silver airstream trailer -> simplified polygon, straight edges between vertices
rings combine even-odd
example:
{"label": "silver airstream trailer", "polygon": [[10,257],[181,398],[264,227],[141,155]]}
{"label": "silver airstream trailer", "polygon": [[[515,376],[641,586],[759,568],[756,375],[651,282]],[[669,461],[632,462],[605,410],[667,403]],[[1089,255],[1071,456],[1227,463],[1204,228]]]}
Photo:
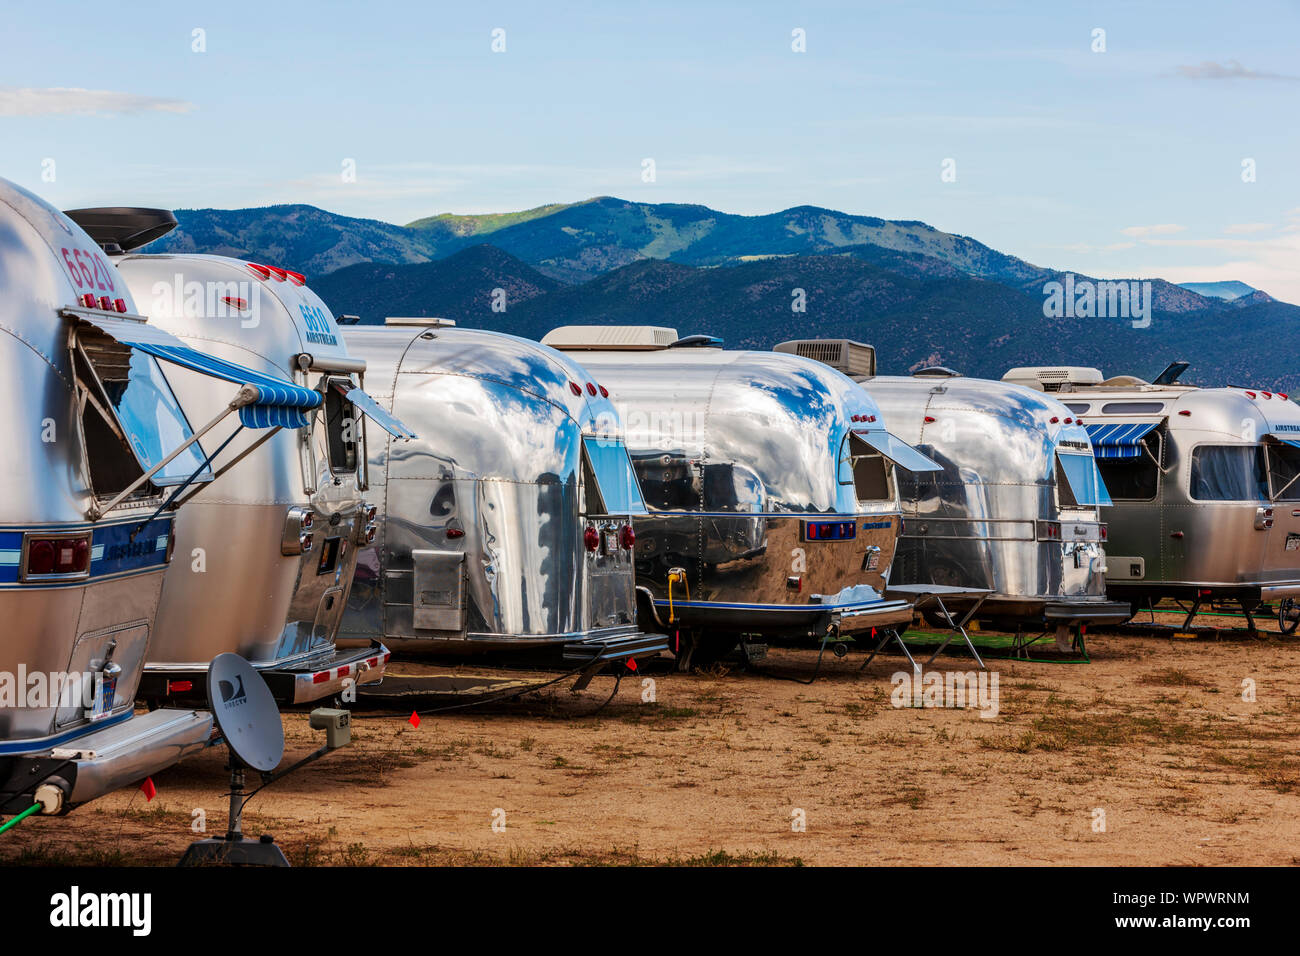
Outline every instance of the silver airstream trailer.
{"label": "silver airstream trailer", "polygon": [[632,516],[645,512],[616,413],[605,392],[576,362],[533,341],[493,332],[462,329],[439,319],[389,319],[385,327],[346,329],[350,352],[366,361],[378,402],[432,439],[371,447],[369,469],[374,500],[380,511],[378,538],[362,552],[341,633],[350,639],[382,638],[396,650],[453,653],[550,648],[571,660],[616,661],[659,653],[668,647],[662,634],[644,634],[637,621],[634,589]]}
{"label": "silver airstream trailer", "polygon": [[[319,402],[319,397],[287,382],[230,363],[218,366],[145,321],[121,275],[91,237],[63,214],[11,182],[0,180],[0,340],[8,412],[3,427],[9,456],[0,522],[0,598],[6,627],[0,641],[0,813],[18,813],[38,803],[44,812],[59,812],[161,770],[208,742],[213,720],[208,712],[169,707],[134,716],[135,694],[152,639],[163,578],[174,548],[174,511],[183,493],[204,487],[233,460],[216,450],[206,454],[198,440],[225,417],[273,415],[286,406]],[[180,365],[220,379],[226,402],[220,414],[193,430],[166,377]]]}
{"label": "silver airstream trailer", "polygon": [[[1100,520],[1099,507],[1110,503],[1095,465],[1087,433],[1068,408],[1041,392],[1001,382],[964,377],[946,368],[926,368],[910,377],[876,376],[874,348],[851,340],[796,340],[777,345],[776,350],[817,358],[852,375],[879,405],[892,431],[942,466],[942,472],[901,474],[899,481],[905,524],[891,576],[891,584],[933,584],[990,590],[976,613],[1010,628],[1041,626],[1056,630],[1063,646],[1066,631],[1082,623],[1111,624],[1128,620],[1128,605],[1107,600],[1105,582],[1107,528]],[[968,600],[948,598],[949,609],[964,609]],[[924,611],[931,623],[941,623],[935,610]]]}
{"label": "silver airstream trailer", "polygon": [[910,603],[882,597],[900,532],[895,466],[922,471],[939,467],[887,431],[876,403],[848,377],[816,361],[770,352],[727,351],[707,335],[681,339],[673,328],[574,326],[552,330],[542,341],[571,353],[610,391],[623,419],[629,447],[650,515],[637,519],[637,583],[646,617],[669,630],[683,668],[728,651],[745,634],[787,639],[862,634],[911,621]]}
{"label": "silver airstream trailer", "polygon": [[1176,381],[1188,364],[1175,362],[1151,383],[1126,375],[1107,379],[1095,368],[1035,367],[1011,369],[1003,379],[1049,392],[1083,420],[1113,503],[1104,513],[1109,525],[1108,592],[1129,604],[1133,613],[1165,597],[1180,600],[1188,610],[1187,624],[1206,602],[1238,602],[1248,616],[1264,601],[1280,606],[1283,626],[1294,628],[1296,600],[1300,594],[1300,411],[1287,395],[1258,388],[1199,388]]}
{"label": "silver airstream trailer", "polygon": [[[152,701],[202,698],[207,661],[224,652],[239,653],[261,673],[279,702],[304,703],[337,694],[349,680],[361,685],[381,680],[390,653],[379,641],[342,651],[335,643],[359,549],[375,535],[374,510],[365,500],[365,441],[381,443],[382,428],[406,438],[405,428],[385,413],[365,414],[379,429],[368,430],[359,417],[370,405],[358,382],[365,364],[349,356],[331,312],[295,272],[219,256],[138,254],[131,251],[170,229],[176,221],[168,211],[113,208],[69,211],[103,247],[120,253],[114,262],[151,322],[215,360],[233,362],[296,382],[319,397],[319,410],[292,410],[258,430],[233,421],[213,429],[205,440],[239,458],[258,447],[256,458],[216,481],[179,515],[174,536],[178,559],[167,569],[157,620],[139,696]],[[192,420],[207,421],[226,403],[222,389],[205,376],[182,370],[169,376],[180,406]]]}

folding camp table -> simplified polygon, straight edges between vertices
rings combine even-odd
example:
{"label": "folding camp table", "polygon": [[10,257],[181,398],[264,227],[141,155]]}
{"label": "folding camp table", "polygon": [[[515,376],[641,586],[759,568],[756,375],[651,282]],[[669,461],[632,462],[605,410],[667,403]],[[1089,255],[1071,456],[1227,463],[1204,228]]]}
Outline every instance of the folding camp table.
{"label": "folding camp table", "polygon": [[[925,663],[930,665],[948,645],[956,634],[960,633],[968,649],[981,669],[986,668],[967,632],[966,626],[993,590],[930,584],[902,584],[887,586],[886,598],[900,598],[909,601],[915,610],[928,603],[935,603],[950,627],[949,635]],[[897,630],[891,629],[884,636],[862,666],[866,667],[878,652],[883,649],[892,636],[917,672],[921,669],[913,658]],[[950,602],[956,599],[973,599],[969,607],[956,619],[945,603],[945,598]]]}

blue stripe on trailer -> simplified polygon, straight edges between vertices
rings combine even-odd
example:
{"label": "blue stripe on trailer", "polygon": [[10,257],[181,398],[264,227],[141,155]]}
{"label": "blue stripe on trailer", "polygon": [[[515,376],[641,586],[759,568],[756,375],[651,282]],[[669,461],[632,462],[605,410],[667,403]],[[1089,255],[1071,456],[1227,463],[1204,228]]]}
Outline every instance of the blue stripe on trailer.
{"label": "blue stripe on trailer", "polygon": [[26,533],[33,535],[90,532],[91,538],[89,576],[70,580],[21,580],[21,559],[24,531],[11,529],[0,531],[0,585],[27,588],[79,586],[104,578],[144,572],[163,567],[167,564],[167,546],[173,530],[174,516],[169,514],[151,521],[132,538],[132,533],[140,526],[140,518],[135,518],[110,524],[31,527]]}
{"label": "blue stripe on trailer", "polygon": [[1146,435],[1158,427],[1160,423],[1089,423],[1085,425],[1096,458],[1112,459],[1136,458],[1142,454],[1142,442]]}

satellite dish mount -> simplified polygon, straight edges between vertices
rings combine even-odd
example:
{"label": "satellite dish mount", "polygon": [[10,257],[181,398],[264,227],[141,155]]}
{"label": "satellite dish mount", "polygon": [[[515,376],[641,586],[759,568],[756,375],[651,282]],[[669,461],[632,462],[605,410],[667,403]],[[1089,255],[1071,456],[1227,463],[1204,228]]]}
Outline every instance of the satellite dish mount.
{"label": "satellite dish mount", "polygon": [[[350,713],[346,710],[319,707],[310,714],[310,727],[326,730],[326,745],[283,770],[276,770],[284,755],[284,737],[280,714],[273,697],[263,678],[244,658],[232,653],[223,653],[212,660],[207,673],[207,694],[213,717],[229,751],[230,788],[227,832],[222,837],[208,838],[190,845],[179,864],[183,867],[210,864],[288,867],[288,860],[269,834],[253,840],[242,834],[242,812],[248,801],[265,787],[309,763],[350,742]],[[245,795],[246,774],[250,769],[261,776],[261,784]]]}

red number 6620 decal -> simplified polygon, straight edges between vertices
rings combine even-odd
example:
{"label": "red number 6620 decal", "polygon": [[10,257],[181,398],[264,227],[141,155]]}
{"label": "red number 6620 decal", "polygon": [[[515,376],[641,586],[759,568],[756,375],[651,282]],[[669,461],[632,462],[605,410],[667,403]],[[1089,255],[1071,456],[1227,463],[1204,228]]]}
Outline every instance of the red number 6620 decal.
{"label": "red number 6620 decal", "polygon": [[75,249],[70,250],[64,246],[61,250],[62,257],[68,269],[69,274],[77,288],[96,288],[106,291],[114,291],[115,288],[108,265],[97,253]]}

